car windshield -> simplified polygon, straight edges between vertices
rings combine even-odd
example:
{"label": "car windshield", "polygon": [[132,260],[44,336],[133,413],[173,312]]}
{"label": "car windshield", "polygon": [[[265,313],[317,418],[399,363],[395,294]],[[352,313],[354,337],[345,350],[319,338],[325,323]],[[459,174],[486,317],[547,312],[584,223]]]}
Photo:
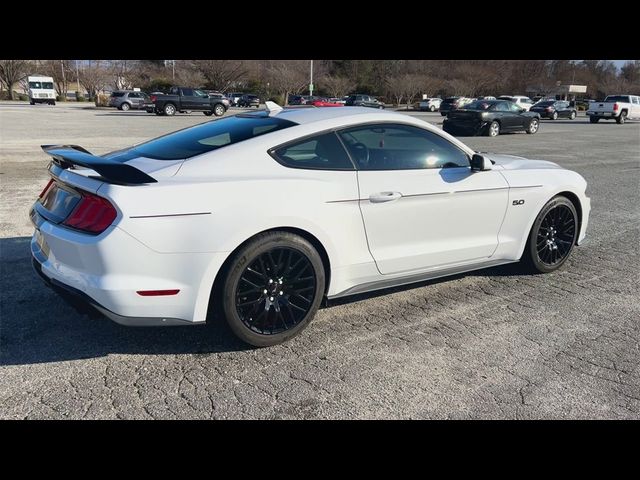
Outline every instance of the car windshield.
{"label": "car windshield", "polygon": [[624,102],[629,103],[629,97],[627,96],[616,95],[612,96],[608,96],[605,98],[605,102]]}
{"label": "car windshield", "polygon": [[494,106],[494,102],[482,101],[474,101],[464,106],[464,109],[469,110],[488,110],[493,104]]}
{"label": "car windshield", "polygon": [[29,87],[33,89],[53,89],[53,83],[51,82],[40,82],[37,81],[33,82],[29,82]]}
{"label": "car windshield", "polygon": [[185,159],[229,145],[282,129],[296,125],[297,124],[288,120],[265,116],[232,116],[220,120],[216,120],[168,134],[144,143],[135,146],[127,150],[114,153],[109,159],[123,162],[139,156],[160,160],[172,160]]}

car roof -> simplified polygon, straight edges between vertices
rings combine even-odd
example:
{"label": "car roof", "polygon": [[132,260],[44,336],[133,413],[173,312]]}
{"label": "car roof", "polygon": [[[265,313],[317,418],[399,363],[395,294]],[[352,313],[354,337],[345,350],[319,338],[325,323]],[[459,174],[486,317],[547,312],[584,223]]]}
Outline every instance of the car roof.
{"label": "car roof", "polygon": [[[306,124],[345,117],[364,115],[378,113],[384,119],[406,121],[407,117],[406,115],[388,111],[373,109],[365,107],[344,107],[342,108],[284,108],[283,110],[271,113],[271,115],[300,124]],[[268,116],[269,112],[262,110],[255,112],[238,114],[238,116],[250,117],[261,116]]]}

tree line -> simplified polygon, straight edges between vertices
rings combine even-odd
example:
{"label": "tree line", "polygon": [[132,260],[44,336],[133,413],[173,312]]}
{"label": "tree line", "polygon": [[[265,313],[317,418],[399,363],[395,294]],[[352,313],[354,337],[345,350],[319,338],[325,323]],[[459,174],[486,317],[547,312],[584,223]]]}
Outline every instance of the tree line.
{"label": "tree line", "polygon": [[[435,96],[459,95],[473,97],[485,95],[552,93],[557,85],[578,84],[588,86],[586,97],[600,99],[608,94],[617,93],[640,94],[640,60],[628,61],[619,71],[610,60],[337,60],[315,60],[314,65],[314,94],[335,97],[340,97],[353,92],[375,95],[390,103],[410,105],[424,94]],[[92,99],[100,91],[138,87],[145,91],[165,91],[172,85],[177,84],[226,92],[241,91],[258,94],[262,98],[284,103],[290,94],[308,93],[310,78],[310,60],[64,60],[0,60],[0,88],[12,99],[16,88],[26,88],[26,76],[30,74],[48,75],[53,78],[57,94],[65,99],[71,85],[78,81]]]}

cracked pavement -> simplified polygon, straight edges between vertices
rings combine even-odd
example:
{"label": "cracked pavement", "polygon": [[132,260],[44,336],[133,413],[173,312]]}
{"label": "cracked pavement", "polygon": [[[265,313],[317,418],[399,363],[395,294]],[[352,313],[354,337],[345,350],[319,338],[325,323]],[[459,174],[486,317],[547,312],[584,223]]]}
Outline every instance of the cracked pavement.
{"label": "cracked pavement", "polygon": [[[522,275],[515,264],[337,301],[322,310],[302,334],[282,346],[253,350],[235,339],[223,325],[150,329],[121,327],[98,315],[79,314],[43,285],[32,271],[28,244],[32,230],[27,211],[46,182],[46,159],[39,149],[41,143],[75,143],[99,154],[208,119],[198,114],[158,117],[144,113],[97,110],[80,105],[34,106],[4,102],[0,104],[1,144],[0,165],[0,418],[180,419],[307,419],[426,418],[523,419],[640,418],[640,122],[590,124],[583,115],[574,121],[543,121],[537,135],[518,134],[461,139],[473,148],[554,161],[586,177],[592,210],[587,242],[575,250],[563,269],[548,275]],[[440,125],[442,116],[428,113],[416,115]]]}

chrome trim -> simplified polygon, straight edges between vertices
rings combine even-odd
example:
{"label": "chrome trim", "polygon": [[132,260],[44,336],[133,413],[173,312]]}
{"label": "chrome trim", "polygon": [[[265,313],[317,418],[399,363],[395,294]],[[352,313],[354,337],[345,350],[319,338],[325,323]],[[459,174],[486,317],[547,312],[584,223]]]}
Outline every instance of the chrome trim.
{"label": "chrome trim", "polygon": [[435,271],[432,271],[392,278],[385,278],[371,282],[354,286],[347,289],[334,295],[328,296],[329,300],[362,293],[414,283],[439,278],[491,267],[518,262],[518,260],[491,260],[478,263],[464,265],[456,267],[451,267]]}

